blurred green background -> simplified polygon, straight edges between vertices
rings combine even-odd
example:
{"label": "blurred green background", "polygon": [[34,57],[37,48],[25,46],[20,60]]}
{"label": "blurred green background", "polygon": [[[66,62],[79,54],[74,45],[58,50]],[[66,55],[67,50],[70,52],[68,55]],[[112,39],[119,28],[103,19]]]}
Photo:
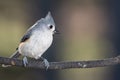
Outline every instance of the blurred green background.
{"label": "blurred green background", "polygon": [[[120,16],[120,1],[116,0],[8,0],[0,0],[0,55],[2,56],[9,57],[15,50],[18,45],[21,38],[27,29],[31,26],[38,20],[43,17],[49,12],[47,11],[51,11],[52,15],[54,18],[56,25],[56,26],[59,30],[61,34],[59,35],[55,35],[54,37],[54,41],[52,45],[46,52],[43,56],[49,60],[47,61],[70,61],[87,60],[102,59],[115,56],[118,55],[120,48],[120,34],[119,30],[120,30],[119,26],[120,26],[119,22]],[[29,69],[17,67],[5,68],[0,67],[0,80],[74,80],[120,80],[120,75],[119,77],[120,71],[120,66],[115,66],[113,67],[94,68],[92,69],[77,69],[55,70],[45,70],[33,69],[29,68]]]}

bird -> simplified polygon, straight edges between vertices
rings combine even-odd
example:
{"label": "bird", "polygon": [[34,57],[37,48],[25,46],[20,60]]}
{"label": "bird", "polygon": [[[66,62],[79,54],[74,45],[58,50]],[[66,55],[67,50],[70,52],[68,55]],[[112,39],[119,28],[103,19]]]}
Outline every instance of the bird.
{"label": "bird", "polygon": [[28,63],[28,61],[27,57],[33,58],[37,60],[40,59],[42,59],[45,65],[45,66],[47,70],[49,66],[50,66],[48,61],[46,61],[48,60],[42,57],[42,56],[45,52],[51,45],[53,41],[53,35],[58,32],[56,31],[55,27],[55,23],[53,18],[51,14],[51,12],[47,12],[49,13],[43,18],[42,18],[36,22],[35,23],[34,25],[29,28],[21,39],[19,44],[17,48],[15,53],[12,53],[14,54],[9,57],[12,58],[17,58],[22,55],[23,57],[24,55],[23,62],[24,66],[26,67]]}

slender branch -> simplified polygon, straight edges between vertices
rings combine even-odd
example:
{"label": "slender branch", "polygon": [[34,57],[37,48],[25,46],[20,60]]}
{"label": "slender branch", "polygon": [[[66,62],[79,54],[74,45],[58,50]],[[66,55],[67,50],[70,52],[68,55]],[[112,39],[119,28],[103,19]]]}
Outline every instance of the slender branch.
{"label": "slender branch", "polygon": [[[120,64],[120,56],[117,56],[117,57],[100,60],[96,60],[86,61],[76,61],[62,62],[50,62],[50,67],[47,69],[63,69],[78,68],[88,68],[101,67],[110,66]],[[22,60],[18,59],[4,58],[6,57],[0,57],[0,64],[12,65],[15,66],[24,67],[23,64]],[[27,66],[25,67],[33,68],[46,69],[46,68],[43,62],[36,60],[29,60],[29,62]]]}

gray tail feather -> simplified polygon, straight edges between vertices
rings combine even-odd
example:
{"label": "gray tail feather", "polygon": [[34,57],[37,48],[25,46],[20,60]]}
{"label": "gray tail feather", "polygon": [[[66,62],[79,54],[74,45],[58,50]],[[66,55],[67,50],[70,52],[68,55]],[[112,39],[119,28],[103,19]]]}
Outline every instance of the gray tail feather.
{"label": "gray tail feather", "polygon": [[18,51],[18,49],[14,54],[13,52],[13,56],[12,54],[9,58],[17,58],[21,55]]}

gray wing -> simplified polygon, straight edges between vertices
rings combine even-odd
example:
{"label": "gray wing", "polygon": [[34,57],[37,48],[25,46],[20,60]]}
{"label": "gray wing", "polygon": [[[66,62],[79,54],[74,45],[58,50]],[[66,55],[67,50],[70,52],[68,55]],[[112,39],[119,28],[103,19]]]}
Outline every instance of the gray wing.
{"label": "gray wing", "polygon": [[32,32],[31,28],[30,30],[28,30],[22,38],[20,42],[24,42],[29,39],[32,33]]}
{"label": "gray wing", "polygon": [[[30,38],[31,34],[31,30],[28,30],[24,36],[22,38],[20,42],[20,43],[23,42],[24,42]],[[17,58],[21,55],[18,50],[18,48],[16,48],[16,52],[12,55],[11,54],[10,58]]]}
{"label": "gray wing", "polygon": [[21,40],[20,42],[24,42],[29,39],[32,34],[33,31],[39,28],[40,24],[43,24],[44,22],[44,18],[42,18],[39,20],[30,28],[28,30]]}

